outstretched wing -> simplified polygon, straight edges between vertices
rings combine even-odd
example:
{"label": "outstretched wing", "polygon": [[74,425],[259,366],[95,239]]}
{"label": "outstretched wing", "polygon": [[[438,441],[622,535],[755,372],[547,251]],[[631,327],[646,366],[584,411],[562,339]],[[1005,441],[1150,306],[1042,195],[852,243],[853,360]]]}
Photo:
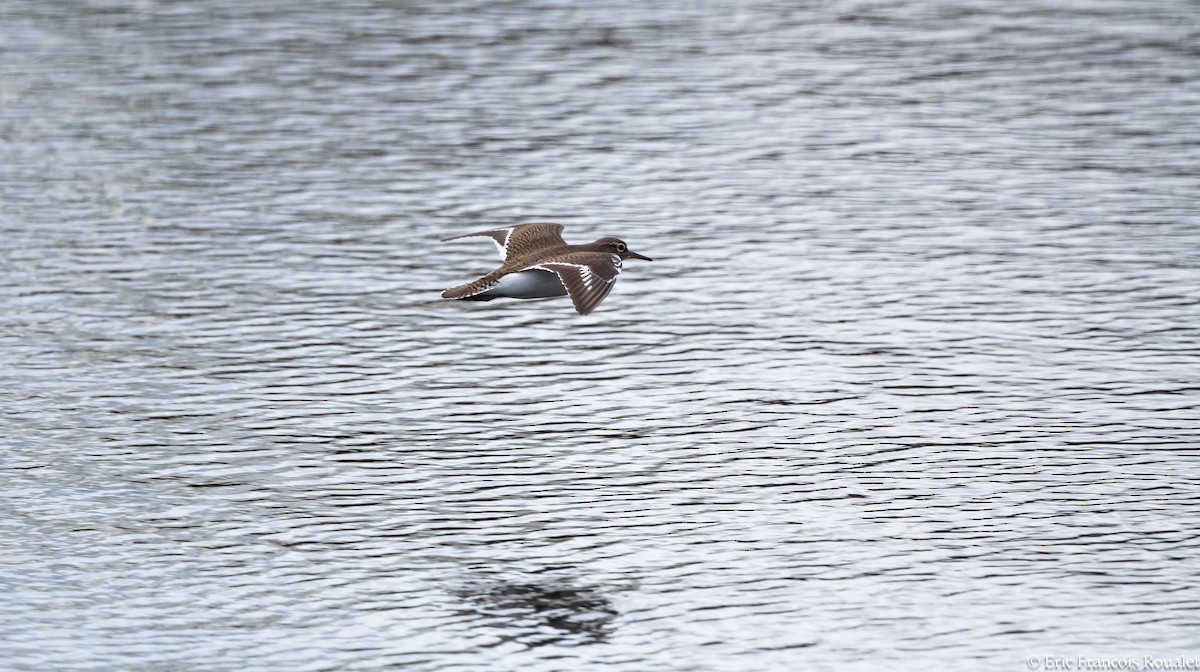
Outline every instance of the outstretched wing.
{"label": "outstretched wing", "polygon": [[612,289],[621,270],[621,259],[616,255],[603,252],[575,252],[532,267],[556,273],[566,289],[578,313],[585,316],[593,311]]}
{"label": "outstretched wing", "polygon": [[563,228],[562,224],[546,223],[533,223],[472,233],[444,239],[446,241],[469,237],[489,237],[495,242],[502,258],[506,261],[519,258],[529,251],[566,245],[561,236]]}

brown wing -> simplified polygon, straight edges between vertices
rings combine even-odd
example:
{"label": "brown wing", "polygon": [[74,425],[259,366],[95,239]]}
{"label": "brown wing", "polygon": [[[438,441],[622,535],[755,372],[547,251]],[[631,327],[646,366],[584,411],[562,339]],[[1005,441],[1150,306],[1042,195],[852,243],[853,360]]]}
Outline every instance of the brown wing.
{"label": "brown wing", "polygon": [[576,252],[558,258],[553,261],[545,262],[533,267],[554,272],[559,276],[579,314],[586,315],[593,311],[612,289],[621,270],[621,261],[618,256],[604,252]]}
{"label": "brown wing", "polygon": [[501,256],[505,257],[505,251],[508,238],[514,227],[498,229],[477,232],[441,239],[444,242],[470,237],[490,237],[496,245]]}
{"label": "brown wing", "polygon": [[519,258],[525,254],[535,250],[567,245],[561,236],[563,225],[551,223],[533,223],[478,232],[442,239],[446,241],[469,237],[489,237],[495,242],[501,255],[505,262]]}

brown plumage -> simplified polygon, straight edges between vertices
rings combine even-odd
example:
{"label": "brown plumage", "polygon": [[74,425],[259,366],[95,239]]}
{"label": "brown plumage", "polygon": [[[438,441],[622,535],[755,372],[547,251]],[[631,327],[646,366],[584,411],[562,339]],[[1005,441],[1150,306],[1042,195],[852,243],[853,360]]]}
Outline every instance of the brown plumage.
{"label": "brown plumage", "polygon": [[456,236],[447,240],[471,237],[489,237],[496,243],[504,259],[503,264],[497,269],[472,282],[445,290],[441,296],[448,299],[489,300],[502,297],[519,298],[539,298],[569,294],[577,312],[586,316],[610,293],[623,262],[627,258],[651,259],[633,252],[619,238],[606,237],[585,245],[568,245],[561,237],[562,225],[551,223],[532,223]]}

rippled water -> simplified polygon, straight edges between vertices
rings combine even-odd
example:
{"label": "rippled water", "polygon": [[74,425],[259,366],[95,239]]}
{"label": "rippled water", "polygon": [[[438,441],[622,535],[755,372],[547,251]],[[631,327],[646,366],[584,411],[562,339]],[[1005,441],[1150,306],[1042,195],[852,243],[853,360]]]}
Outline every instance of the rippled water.
{"label": "rippled water", "polygon": [[[0,658],[7,669],[565,670],[1026,669],[1027,658],[1200,654],[1200,200],[1200,12],[1194,2],[1091,1],[582,3],[530,2],[7,2],[0,6],[0,595]],[[567,300],[448,303],[437,295],[496,264],[488,242],[438,243],[442,237],[537,219],[563,222],[574,243],[617,234],[656,262],[629,262],[613,294],[589,317],[576,316]]]}

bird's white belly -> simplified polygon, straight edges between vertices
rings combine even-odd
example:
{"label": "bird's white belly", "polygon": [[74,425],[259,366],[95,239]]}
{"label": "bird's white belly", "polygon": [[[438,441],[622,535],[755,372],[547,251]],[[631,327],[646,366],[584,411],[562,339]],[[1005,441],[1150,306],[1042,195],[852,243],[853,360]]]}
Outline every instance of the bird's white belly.
{"label": "bird's white belly", "polygon": [[496,285],[476,296],[504,297],[526,299],[553,297],[567,295],[567,290],[554,272],[532,269],[509,274],[502,277]]}

